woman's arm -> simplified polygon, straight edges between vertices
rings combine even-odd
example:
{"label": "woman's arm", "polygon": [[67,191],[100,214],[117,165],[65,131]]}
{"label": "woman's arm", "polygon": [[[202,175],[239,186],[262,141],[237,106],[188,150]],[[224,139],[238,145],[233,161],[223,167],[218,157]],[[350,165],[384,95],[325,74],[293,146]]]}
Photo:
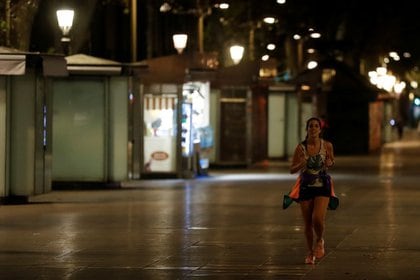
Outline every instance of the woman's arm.
{"label": "woman's arm", "polygon": [[333,146],[331,142],[327,142],[325,143],[326,147],[326,156],[325,165],[328,169],[329,168],[333,166],[335,162],[334,159],[334,155]]}
{"label": "woman's arm", "polygon": [[292,162],[290,168],[290,173],[292,174],[297,172],[305,168],[307,163],[302,147],[301,148],[299,144],[295,149]]}

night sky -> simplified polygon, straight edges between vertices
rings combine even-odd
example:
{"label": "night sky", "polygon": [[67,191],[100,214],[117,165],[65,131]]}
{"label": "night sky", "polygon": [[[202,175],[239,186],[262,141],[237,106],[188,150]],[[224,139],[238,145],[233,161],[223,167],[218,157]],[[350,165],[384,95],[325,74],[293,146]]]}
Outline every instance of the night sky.
{"label": "night sky", "polygon": [[[206,19],[206,26],[217,26],[220,16],[233,17],[238,23],[270,14],[275,15],[279,18],[277,34],[290,34],[296,30],[312,27],[316,28],[324,35],[323,40],[330,43],[339,41],[347,50],[358,54],[371,55],[395,50],[399,52],[407,51],[411,53],[413,61],[418,61],[420,57],[420,22],[418,18],[418,11],[414,6],[414,1],[399,0],[392,4],[387,1],[370,0],[349,0],[345,1],[331,0],[287,0],[286,5],[278,5],[275,0],[230,0],[230,10],[224,14],[214,13]],[[74,0],[62,1],[50,1],[42,0],[40,4],[32,32],[32,50],[47,51],[59,43],[60,32],[56,27],[55,10],[57,5],[66,2],[77,11],[73,31],[73,49],[100,56],[122,60],[130,59],[122,53],[129,52],[129,15],[124,10],[124,1],[97,1],[93,0],[87,1]],[[158,9],[163,1],[157,0],[139,0],[139,5],[139,56],[144,58],[149,55],[157,56],[174,54],[170,39],[172,33],[181,27],[188,27],[191,32],[195,31],[195,17],[186,17],[178,18],[173,15],[159,13]],[[209,49],[219,47],[219,41],[223,41],[223,33],[229,33],[229,31],[213,28],[217,33],[208,35],[212,38],[208,45]],[[178,3],[187,7],[194,7],[196,0],[177,0]],[[154,51],[147,54],[147,44]],[[240,30],[231,32],[239,34]],[[149,28],[149,38],[146,31]],[[154,15],[150,16],[152,10]]]}

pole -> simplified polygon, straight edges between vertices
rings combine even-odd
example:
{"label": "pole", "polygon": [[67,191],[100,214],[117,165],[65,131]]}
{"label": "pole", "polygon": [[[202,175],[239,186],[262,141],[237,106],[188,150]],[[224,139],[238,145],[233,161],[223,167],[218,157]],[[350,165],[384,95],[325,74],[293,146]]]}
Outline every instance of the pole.
{"label": "pole", "polygon": [[131,3],[131,58],[132,62],[138,61],[137,60],[137,0],[132,0]]}
{"label": "pole", "polygon": [[200,53],[203,53],[204,51],[204,33],[204,16],[203,12],[200,11],[200,13],[198,17],[198,49]]}
{"label": "pole", "polygon": [[303,39],[299,39],[297,42],[297,64],[298,74],[301,70],[302,72],[303,64],[303,43],[304,45]]}
{"label": "pole", "polygon": [[198,31],[198,51],[201,53],[205,52],[204,51],[204,20],[206,16],[210,15],[212,11],[210,6],[208,6],[208,2],[204,3],[202,1],[198,0],[196,2],[196,10],[195,14],[198,18],[197,26],[198,28],[197,33]]}
{"label": "pole", "polygon": [[253,23],[251,23],[249,33],[249,60],[252,61],[255,59],[255,27]]}
{"label": "pole", "polygon": [[64,36],[61,39],[61,43],[64,55],[67,56],[69,56],[71,54],[71,50],[70,43],[71,42],[70,37]]}

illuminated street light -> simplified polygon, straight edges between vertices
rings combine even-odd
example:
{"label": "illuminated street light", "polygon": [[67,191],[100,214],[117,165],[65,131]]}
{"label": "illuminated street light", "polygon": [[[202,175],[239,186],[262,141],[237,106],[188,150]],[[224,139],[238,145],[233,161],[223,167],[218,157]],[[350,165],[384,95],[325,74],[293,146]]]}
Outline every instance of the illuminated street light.
{"label": "illuminated street light", "polygon": [[188,36],[187,34],[174,34],[173,37],[174,48],[177,50],[178,54],[181,54],[186,47]]}
{"label": "illuminated street light", "polygon": [[392,52],[389,52],[389,56],[395,59],[396,57],[398,60],[399,56],[398,53],[394,51],[390,51]]}
{"label": "illuminated street light", "polygon": [[57,10],[56,12],[58,24],[62,32],[63,37],[62,35],[61,41],[65,55],[68,55],[70,52],[70,37],[68,36],[73,24],[74,14],[74,10],[66,9],[62,9],[64,10]]}
{"label": "illuminated street light", "polygon": [[234,63],[234,64],[238,64],[241,60],[243,56],[244,51],[244,47],[239,45],[234,45],[230,47],[230,54],[232,59]]}
{"label": "illuminated street light", "polygon": [[162,13],[169,12],[172,8],[172,7],[168,2],[164,2],[160,7],[160,12],[164,12]]}
{"label": "illuminated street light", "polygon": [[265,17],[261,20],[256,21],[252,21],[245,23],[245,24],[249,26],[249,31],[248,42],[249,40],[248,48],[249,60],[251,60],[251,61],[255,59],[255,35],[256,29],[261,28],[263,23],[267,24],[272,25],[278,22],[277,18],[270,16],[266,17]]}
{"label": "illuminated street light", "polygon": [[268,44],[266,48],[268,49],[266,50],[272,50],[270,51],[275,50],[276,46],[275,44],[271,43],[269,44]]}
{"label": "illuminated street light", "polygon": [[321,34],[318,32],[312,32],[310,35],[311,38],[317,39],[321,38]]}
{"label": "illuminated street light", "polygon": [[264,61],[268,61],[270,57],[270,56],[266,54],[262,56],[261,60]]}
{"label": "illuminated street light", "polygon": [[[302,33],[294,33],[293,38],[296,42],[297,52],[297,72],[301,71],[304,66],[304,61],[306,60],[305,53],[309,54],[313,54],[317,51],[314,47],[308,48],[307,42],[312,40],[321,38],[321,33],[317,32],[316,32],[314,28],[308,28],[307,30]],[[313,66],[313,63],[311,63],[311,66]],[[309,65],[307,65],[307,68],[309,68]]]}
{"label": "illuminated street light", "polygon": [[223,3],[216,4],[215,7],[224,10],[222,9],[227,9],[229,8],[229,4],[225,2],[221,2]]}
{"label": "illuminated street light", "polygon": [[407,52],[404,52],[403,55],[404,58],[411,58],[411,53]]}
{"label": "illuminated street light", "polygon": [[302,38],[300,34],[294,34],[293,37],[294,40],[300,40]]}
{"label": "illuminated street light", "polygon": [[313,69],[317,67],[318,65],[319,64],[315,61],[309,61],[307,65],[308,70],[309,69]]}
{"label": "illuminated street light", "polygon": [[56,14],[57,16],[58,24],[61,30],[62,30],[63,36],[67,36],[72,26],[73,22],[74,14],[74,10],[57,10]]}
{"label": "illuminated street light", "polygon": [[395,75],[388,74],[388,71],[386,67],[378,67],[377,66],[376,71],[369,71],[368,74],[370,78],[370,82],[377,87],[381,89],[383,89],[389,92],[393,92],[399,96],[406,87],[406,83],[403,81],[398,81],[397,77],[393,76]]}
{"label": "illuminated street light", "polygon": [[[229,8],[229,4],[225,2],[220,3],[216,5],[210,5],[197,1],[196,7],[191,9],[186,9],[180,5],[176,5],[171,1],[165,1],[160,7],[160,12],[166,13],[170,12],[174,14],[185,15],[193,15],[197,17],[197,23],[198,51],[203,54],[204,50],[204,18],[212,14],[212,8],[217,8],[225,10]],[[171,5],[171,3],[175,5]]]}
{"label": "illuminated street light", "polygon": [[268,16],[270,17],[266,17],[262,20],[266,23],[269,24],[273,24],[277,22],[277,19],[274,17]]}

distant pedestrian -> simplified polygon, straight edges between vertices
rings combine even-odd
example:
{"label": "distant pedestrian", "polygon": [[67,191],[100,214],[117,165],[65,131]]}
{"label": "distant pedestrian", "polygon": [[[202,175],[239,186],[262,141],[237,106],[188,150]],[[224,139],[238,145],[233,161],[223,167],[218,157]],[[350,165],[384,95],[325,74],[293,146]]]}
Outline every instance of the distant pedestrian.
{"label": "distant pedestrian", "polygon": [[308,253],[305,259],[305,264],[314,264],[316,259],[322,258],[325,254],[324,241],[325,217],[328,208],[335,209],[338,205],[338,199],[335,195],[331,178],[327,173],[327,169],[334,165],[334,155],[332,143],[321,138],[321,119],[313,117],[307,120],[306,127],[307,135],[304,141],[297,145],[290,168],[291,173],[300,172],[296,183],[289,194],[285,196],[283,207],[286,208],[294,201],[299,202],[304,222],[304,232],[308,249]]}

